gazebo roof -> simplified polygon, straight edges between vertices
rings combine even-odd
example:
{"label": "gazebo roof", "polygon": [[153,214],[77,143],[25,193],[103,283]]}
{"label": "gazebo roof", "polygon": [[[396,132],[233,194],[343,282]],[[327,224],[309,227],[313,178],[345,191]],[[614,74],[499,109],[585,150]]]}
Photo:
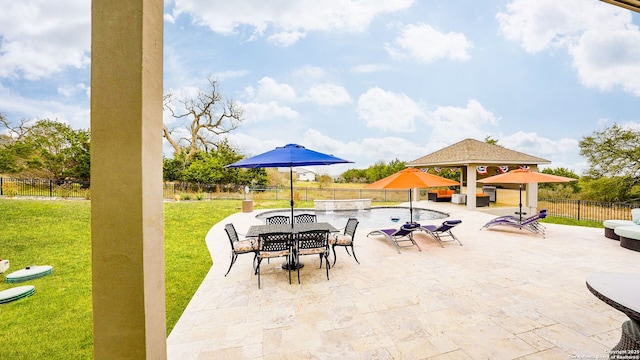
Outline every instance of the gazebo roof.
{"label": "gazebo roof", "polygon": [[415,167],[426,166],[457,166],[469,164],[490,165],[507,165],[511,164],[526,165],[551,164],[551,161],[512,150],[496,145],[473,139],[466,139],[412,161],[406,165]]}

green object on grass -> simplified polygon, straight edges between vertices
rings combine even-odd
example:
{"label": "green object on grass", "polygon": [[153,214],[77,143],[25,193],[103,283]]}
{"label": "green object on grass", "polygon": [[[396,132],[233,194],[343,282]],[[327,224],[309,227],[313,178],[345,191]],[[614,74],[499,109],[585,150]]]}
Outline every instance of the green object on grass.
{"label": "green object on grass", "polygon": [[8,303],[31,295],[35,292],[35,287],[31,285],[26,285],[3,290],[5,291],[0,291],[0,304]]}
{"label": "green object on grass", "polygon": [[20,270],[14,272],[6,276],[6,283],[17,283],[26,281],[42,277],[51,274],[53,270],[53,267],[49,265],[41,266],[33,265]]}

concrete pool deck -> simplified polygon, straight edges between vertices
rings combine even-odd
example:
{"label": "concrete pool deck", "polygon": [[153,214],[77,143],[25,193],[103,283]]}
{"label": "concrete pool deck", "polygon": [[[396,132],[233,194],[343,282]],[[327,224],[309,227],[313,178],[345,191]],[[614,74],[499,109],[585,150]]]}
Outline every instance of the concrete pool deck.
{"label": "concrete pool deck", "polygon": [[[301,271],[301,285],[293,272],[290,286],[286,271],[281,269],[281,259],[262,265],[262,289],[257,289],[257,276],[253,275],[250,255],[241,255],[228,276],[223,277],[229,265],[229,242],[223,226],[231,221],[242,234],[252,225],[261,223],[253,213],[236,213],[212,227],[205,238],[214,262],[212,267],[167,340],[169,359],[514,359],[566,359],[576,357],[604,358],[620,339],[622,323],[628,318],[596,298],[586,289],[585,280],[588,274],[601,271],[640,273],[640,253],[620,247],[619,242],[604,237],[604,229],[547,224],[547,238],[517,229],[479,229],[496,215],[470,210],[456,204],[419,201],[413,206],[447,212],[463,223],[453,230],[464,246],[446,242],[444,248],[423,232],[414,236],[423,251],[414,247],[403,249],[400,255],[385,238],[365,236],[373,229],[357,228],[355,244],[359,265],[340,248],[328,282],[324,269],[318,269],[318,258],[305,257],[306,266]],[[440,224],[443,220],[431,220],[431,224]]]}

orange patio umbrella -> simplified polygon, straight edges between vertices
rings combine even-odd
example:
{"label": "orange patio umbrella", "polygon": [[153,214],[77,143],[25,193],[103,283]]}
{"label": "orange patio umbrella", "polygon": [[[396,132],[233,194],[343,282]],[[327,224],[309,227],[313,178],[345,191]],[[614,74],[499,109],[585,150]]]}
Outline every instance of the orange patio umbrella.
{"label": "orange patio umbrella", "polygon": [[377,189],[409,189],[410,207],[410,216],[411,222],[413,222],[412,213],[412,189],[417,188],[425,188],[447,186],[453,186],[460,185],[459,182],[424,172],[416,168],[406,168],[396,173],[368,185],[364,188]]}
{"label": "orange patio umbrella", "polygon": [[522,220],[522,185],[532,183],[552,183],[576,181],[578,179],[548,174],[522,169],[516,169],[505,173],[478,180],[481,183],[494,184],[498,183],[519,184],[520,192],[520,201],[519,205],[520,209],[520,220]]}

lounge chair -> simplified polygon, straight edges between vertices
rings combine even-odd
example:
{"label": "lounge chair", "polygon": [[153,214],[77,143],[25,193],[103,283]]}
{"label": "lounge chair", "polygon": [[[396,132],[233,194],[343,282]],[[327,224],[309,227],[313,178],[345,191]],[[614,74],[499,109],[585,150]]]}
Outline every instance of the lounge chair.
{"label": "lounge chair", "polygon": [[545,208],[538,213],[529,217],[520,220],[520,218],[512,215],[507,215],[498,217],[493,219],[484,225],[481,229],[488,228],[495,226],[509,226],[527,230],[535,234],[542,235],[543,239],[545,236],[545,227],[539,221],[547,216],[547,212]]}
{"label": "lounge chair", "polygon": [[[426,232],[434,238],[440,243],[441,247],[443,247],[443,241],[457,241],[461,247],[463,245],[458,238],[451,232],[451,229],[460,224],[462,220],[446,220],[440,226],[432,225],[428,225],[420,226],[420,229]],[[441,238],[447,238],[448,236],[452,240],[444,240]]]}
{"label": "lounge chair", "polygon": [[[400,250],[401,247],[407,247],[416,246],[421,252],[420,248],[413,238],[412,232],[420,229],[420,224],[416,223],[407,223],[402,225],[399,229],[385,229],[375,230],[369,233],[367,237],[371,235],[382,235],[386,237],[395,247],[399,254],[401,253]],[[410,242],[410,245],[400,245],[399,242]]]}

